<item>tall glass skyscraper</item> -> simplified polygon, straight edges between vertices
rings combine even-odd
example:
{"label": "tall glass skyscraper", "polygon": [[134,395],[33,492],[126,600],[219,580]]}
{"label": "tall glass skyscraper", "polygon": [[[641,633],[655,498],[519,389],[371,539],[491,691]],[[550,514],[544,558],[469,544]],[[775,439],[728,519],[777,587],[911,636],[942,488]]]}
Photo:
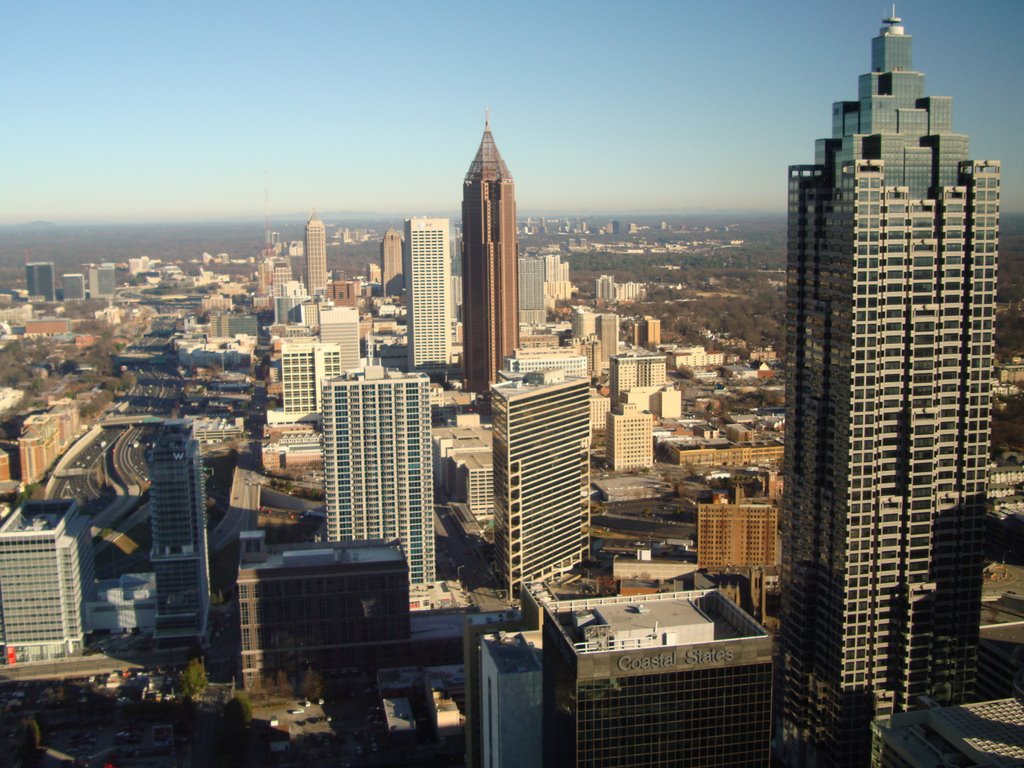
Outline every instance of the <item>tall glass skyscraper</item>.
{"label": "tall glass skyscraper", "polygon": [[187,420],[168,420],[163,423],[155,443],[147,458],[151,482],[150,497],[152,545],[150,557],[156,577],[157,598],[156,611],[156,636],[158,640],[202,639],[205,635],[210,601],[205,484],[199,442],[195,437],[192,422]]}
{"label": "tall glass skyscraper", "polygon": [[306,288],[310,297],[321,295],[325,292],[328,281],[326,247],[326,233],[324,224],[318,217],[314,209],[306,222],[304,247]]}
{"label": "tall glass skyscraper", "polygon": [[464,180],[462,212],[463,235],[461,272],[464,362],[466,389],[479,393],[487,393],[490,384],[494,383],[504,357],[518,346],[519,319],[518,312],[518,243],[516,235],[516,214],[513,179],[496,146],[487,121],[479,149]]}
{"label": "tall glass skyscraper", "polygon": [[911,69],[911,40],[898,18],[888,18],[872,44],[871,71],[860,78],[858,100],[833,105],[833,137],[817,141],[815,164],[790,167],[787,314],[788,379],[779,730],[782,756],[790,766],[868,766],[869,759],[871,718],[908,709],[922,694],[942,703],[963,702],[972,692],[979,619],[1000,179],[999,162],[968,160],[967,136],[952,132],[951,98],[924,96],[923,75]]}
{"label": "tall glass skyscraper", "polygon": [[46,301],[53,301],[55,297],[55,279],[54,264],[50,262],[33,262],[25,264],[27,289],[29,297],[40,297]]}

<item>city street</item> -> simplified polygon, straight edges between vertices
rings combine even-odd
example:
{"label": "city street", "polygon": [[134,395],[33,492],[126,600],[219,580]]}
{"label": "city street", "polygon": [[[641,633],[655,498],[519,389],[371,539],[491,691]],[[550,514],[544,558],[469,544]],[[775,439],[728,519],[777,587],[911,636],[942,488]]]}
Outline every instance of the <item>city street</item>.
{"label": "city street", "polygon": [[466,536],[447,504],[435,504],[434,519],[438,545],[437,559],[439,576],[455,579],[461,582],[476,606],[483,611],[499,610],[508,606],[500,596],[490,565],[482,553],[479,541]]}

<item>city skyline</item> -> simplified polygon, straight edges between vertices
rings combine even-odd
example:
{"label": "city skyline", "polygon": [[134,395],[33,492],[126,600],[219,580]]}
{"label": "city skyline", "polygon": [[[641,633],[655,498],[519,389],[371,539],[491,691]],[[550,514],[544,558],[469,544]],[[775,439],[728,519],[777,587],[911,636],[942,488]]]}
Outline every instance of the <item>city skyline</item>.
{"label": "city skyline", "polygon": [[[0,167],[8,183],[0,193],[0,225],[45,220],[66,222],[188,220],[261,215],[266,189],[272,215],[310,209],[432,214],[458,210],[456,179],[488,105],[506,157],[517,170],[521,211],[656,213],[784,210],[778,181],[793,158],[811,160],[806,143],[829,129],[815,104],[856,93],[830,93],[831,82],[850,82],[866,63],[863,51],[826,30],[847,28],[866,36],[877,24],[881,9],[864,4],[820,7],[807,1],[772,7],[737,1],[724,7],[655,3],[625,14],[610,4],[585,9],[517,6],[514,16],[500,9],[476,9],[473,15],[442,11],[411,26],[386,9],[313,4],[299,11],[227,3],[207,11],[202,29],[158,8],[67,9],[55,19],[36,9],[13,9],[11,26],[24,30],[1,55],[14,77],[9,98],[23,117],[0,128],[7,152]],[[955,130],[971,134],[976,157],[1001,157],[1010,169],[1024,164],[1010,133],[1024,108],[1017,100],[1003,98],[998,84],[1024,72],[1024,56],[1010,35],[1024,17],[1024,6],[1006,1],[973,6],[916,0],[896,7],[924,40],[917,53],[932,92],[954,95],[963,116],[980,114],[982,105],[999,103],[1000,121],[953,118]],[[506,45],[492,66],[467,76],[455,42],[496,26],[519,45]],[[1004,186],[1006,212],[1024,211],[1024,182],[1009,175]],[[417,122],[392,119],[405,83],[416,82],[410,98]],[[384,61],[366,30],[386,30],[396,43]],[[963,54],[944,61],[944,47],[955,45]],[[740,17],[749,23],[726,25],[722,20]],[[790,115],[802,130],[786,131]],[[401,190],[388,182],[403,177]],[[337,85],[337,73],[352,74]]]}

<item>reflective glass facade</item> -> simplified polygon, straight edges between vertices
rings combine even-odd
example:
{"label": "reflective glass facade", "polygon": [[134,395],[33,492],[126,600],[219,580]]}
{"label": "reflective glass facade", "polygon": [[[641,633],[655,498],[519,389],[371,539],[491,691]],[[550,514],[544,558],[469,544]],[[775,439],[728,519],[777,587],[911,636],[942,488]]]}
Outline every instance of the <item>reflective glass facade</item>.
{"label": "reflective glass facade", "polygon": [[787,309],[787,428],[783,546],[779,743],[790,766],[866,766],[869,760],[871,719],[908,709],[922,694],[942,703],[964,702],[973,690],[979,616],[998,225],[999,163],[967,160],[967,137],[951,132],[951,99],[923,95],[923,76],[910,69],[910,40],[898,19],[889,19],[872,46],[872,71],[860,78],[860,100],[834,105],[834,137],[818,141],[816,164],[790,168]]}
{"label": "reflective glass facade", "polygon": [[[617,649],[597,650],[573,641],[572,615],[587,611],[602,601],[575,601],[566,608],[556,607],[545,617],[543,646],[544,704],[544,765],[589,768],[627,768],[643,766],[672,766],[676,768],[767,768],[770,763],[770,733],[772,685],[771,644],[769,638],[749,618],[733,622],[732,615],[740,610],[717,593],[708,593],[696,599],[714,625],[716,641],[695,645],[654,637],[655,646],[635,648],[639,641],[627,641]],[[659,596],[662,600],[694,593],[671,593]],[[753,628],[748,633],[741,626],[745,621]]]}
{"label": "reflective glass facade", "polygon": [[464,180],[462,211],[463,240],[461,261],[464,364],[467,390],[485,394],[490,384],[494,383],[504,357],[518,347],[519,315],[515,190],[513,179],[496,146],[488,123],[477,153]]}
{"label": "reflective glass facade", "polygon": [[158,639],[201,638],[205,635],[209,604],[209,584],[205,486],[199,442],[195,439],[191,422],[186,420],[167,420],[147,458],[151,482],[150,497],[152,540],[151,558],[157,585],[156,633]]}

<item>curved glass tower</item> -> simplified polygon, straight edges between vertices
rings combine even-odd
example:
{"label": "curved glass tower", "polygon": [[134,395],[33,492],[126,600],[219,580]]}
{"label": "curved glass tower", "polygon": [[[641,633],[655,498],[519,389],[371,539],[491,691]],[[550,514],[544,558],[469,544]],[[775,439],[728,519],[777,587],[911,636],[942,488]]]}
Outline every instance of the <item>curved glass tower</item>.
{"label": "curved glass tower", "polygon": [[911,68],[911,38],[893,16],[872,42],[872,70],[859,79],[859,99],[833,105],[833,137],[817,141],[815,164],[789,168],[787,331],[788,378],[782,629],[777,743],[790,766],[865,766],[869,763],[871,718],[908,709],[924,694],[943,704],[965,701],[973,687],[981,592],[985,468],[987,462],[1000,173],[998,162],[968,160],[967,137],[952,131],[952,99],[924,95],[924,76]]}

